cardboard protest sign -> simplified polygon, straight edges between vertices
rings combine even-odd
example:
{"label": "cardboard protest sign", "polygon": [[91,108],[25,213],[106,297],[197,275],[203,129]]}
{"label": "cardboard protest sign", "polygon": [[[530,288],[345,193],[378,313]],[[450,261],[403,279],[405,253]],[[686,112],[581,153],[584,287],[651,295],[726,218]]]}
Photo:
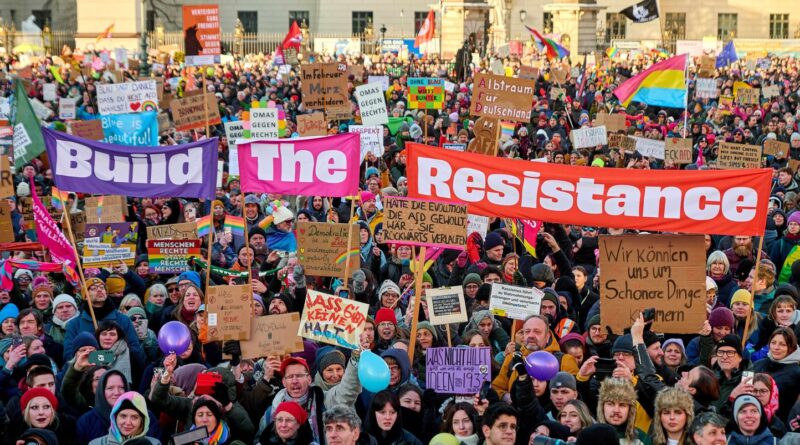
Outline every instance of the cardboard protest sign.
{"label": "cardboard protest sign", "polygon": [[85,228],[87,222],[85,212],[81,211],[76,212],[68,212],[70,222],[73,232],[74,237],[77,244],[82,245],[84,241],[85,237]]}
{"label": "cardboard protest sign", "polygon": [[767,155],[776,156],[779,152],[784,156],[788,155],[790,147],[789,143],[783,142],[773,139],[765,139],[763,145],[763,155]]}
{"label": "cardboard protest sign", "polygon": [[382,90],[383,91],[387,91],[390,85],[389,76],[374,76],[370,75],[372,76],[368,76],[368,84],[379,84]]}
{"label": "cardboard protest sign", "polygon": [[557,64],[555,65],[551,65],[550,70],[551,77],[555,80],[557,84],[565,84],[570,75],[570,70],[568,65],[565,64],[561,65]]}
{"label": "cardboard protest sign", "polygon": [[705,290],[705,272],[706,258],[703,235],[635,235],[607,236],[601,235],[599,240],[600,262],[603,266],[600,282],[601,325],[611,327],[617,334],[630,326],[642,310],[655,307],[655,321],[652,328],[653,332],[695,334],[706,319]]}
{"label": "cardboard protest sign", "polygon": [[666,161],[671,161],[675,164],[679,165],[692,163],[693,158],[692,139],[677,138],[672,137],[665,139],[665,148],[664,153]]}
{"label": "cardboard protest sign", "polygon": [[2,155],[0,158],[0,198],[5,198],[15,196],[15,191],[13,177],[10,168],[10,162],[8,156]]}
{"label": "cardboard protest sign", "polygon": [[161,239],[186,240],[197,239],[197,224],[192,222],[187,223],[169,224],[164,225],[150,226],[146,227],[147,236],[148,240]]}
{"label": "cardboard protest sign", "polygon": [[640,137],[631,137],[635,142],[636,151],[645,156],[663,160],[665,157],[665,145],[664,141]]}
{"label": "cardboard protest sign", "polygon": [[450,203],[418,200],[414,199],[387,196],[384,201],[384,239],[388,242],[394,241],[413,245],[430,246],[448,248],[463,248],[466,244],[467,206],[463,205]]}
{"label": "cardboard protest sign", "polygon": [[77,99],[65,98],[59,98],[59,119],[63,120],[74,119],[76,118],[76,107]]}
{"label": "cardboard protest sign", "polygon": [[540,74],[539,68],[526,66],[520,66],[518,74],[519,78],[531,80],[537,80]]}
{"label": "cardboard protest sign", "polygon": [[610,149],[619,149],[623,150],[627,153],[633,153],[636,148],[636,141],[626,135],[622,134],[608,134],[608,145]]}
{"label": "cardboard protest sign", "polygon": [[105,135],[103,131],[102,122],[98,119],[92,119],[94,120],[82,121],[70,121],[68,127],[72,135],[86,139],[100,141],[104,139]]}
{"label": "cardboard protest sign", "polygon": [[251,108],[250,113],[251,139],[255,140],[268,139],[275,139],[279,138],[278,119],[278,110],[275,108]]}
{"label": "cardboard protest sign", "polygon": [[476,73],[473,88],[473,99],[470,109],[470,114],[477,116],[482,116],[510,121],[526,123],[530,121],[533,97],[535,93],[535,81],[526,79],[512,78],[482,73]]}
{"label": "cardboard protest sign", "polygon": [[201,245],[202,241],[198,239],[174,240],[176,239],[147,239],[147,245],[149,272],[155,274],[175,274],[190,270],[187,260],[192,257],[201,258]]}
{"label": "cardboard protest sign", "polygon": [[[359,226],[355,224],[338,224],[307,222],[300,222],[297,226],[298,260],[304,267],[307,274],[312,276],[343,277],[346,269],[346,260],[349,255],[351,270],[359,269],[361,263],[360,250],[360,239]],[[348,237],[348,229],[352,232]],[[348,238],[351,240],[348,248]]]}
{"label": "cardboard protest sign", "polygon": [[128,214],[127,201],[125,197],[117,195],[107,195],[103,196],[93,196],[85,198],[85,210],[90,219],[90,222],[124,222],[125,218]]}
{"label": "cardboard protest sign", "polygon": [[196,94],[198,95],[187,96],[181,99],[172,99],[170,105],[175,126],[178,131],[185,131],[197,128],[202,128],[206,126],[206,122],[210,125],[216,125],[221,123],[216,97],[210,94]]}
{"label": "cardboard protest sign", "polygon": [[721,142],[719,146],[717,162],[717,167],[723,169],[733,169],[756,168],[761,167],[761,147],[756,145],[752,145]]}
{"label": "cardboard protest sign", "polygon": [[301,72],[303,103],[307,109],[324,109],[328,120],[349,119],[352,115],[348,93],[347,65],[343,63],[315,63],[301,65]]}
{"label": "cardboard protest sign", "polygon": [[324,113],[314,113],[310,114],[297,114],[297,131],[301,137],[316,136],[323,136],[327,135],[327,124],[325,118]]}
{"label": "cardboard protest sign", "polygon": [[780,87],[777,85],[769,85],[771,86],[767,86],[762,89],[762,93],[763,97],[768,98],[776,97],[780,95]]}
{"label": "cardboard protest sign", "polygon": [[496,315],[518,320],[523,320],[530,315],[539,314],[541,302],[544,293],[540,290],[536,288],[528,288],[497,283],[493,283],[490,300],[490,305],[489,309]]}
{"label": "cardboard protest sign", "polygon": [[251,289],[249,285],[228,285],[224,286],[207,286],[206,301],[206,308],[208,331],[208,341],[235,340],[250,340],[250,326],[252,315],[251,303],[252,299]]}
{"label": "cardboard protest sign", "polygon": [[97,83],[97,100],[98,110],[100,114],[116,114],[129,113],[143,111],[158,111],[158,98],[156,82],[153,79],[148,81],[140,81],[109,84],[101,83]]}
{"label": "cardboard protest sign", "polygon": [[286,313],[251,318],[250,339],[240,341],[241,359],[256,359],[272,355],[281,355],[303,351],[304,347],[301,337],[297,336],[300,323],[299,312]]}
{"label": "cardboard protest sign", "polygon": [[15,234],[13,228],[11,217],[11,208],[9,202],[3,198],[0,202],[0,242],[15,242]]}
{"label": "cardboard protest sign", "polygon": [[361,85],[355,88],[355,96],[357,100],[363,125],[368,126],[376,126],[388,124],[388,115],[384,93],[380,85],[375,83]]}
{"label": "cardboard protest sign", "polygon": [[595,118],[595,122],[594,126],[597,127],[603,126],[606,127],[607,132],[613,132],[624,131],[627,129],[626,120],[625,116],[621,114],[598,113]]}
{"label": "cardboard protest sign", "polygon": [[792,170],[793,172],[797,172],[800,167],[800,160],[789,159],[788,161],[788,165]]}
{"label": "cardboard protest sign", "polygon": [[110,267],[118,265],[121,261],[131,267],[135,263],[138,233],[138,222],[120,222],[118,223],[98,223],[86,224],[83,254],[83,267]]}
{"label": "cardboard protest sign", "polygon": [[438,78],[409,78],[407,83],[409,88],[408,105],[408,109],[442,109],[445,95],[444,86],[444,79]]}
{"label": "cardboard protest sign", "polygon": [[480,234],[481,238],[485,238],[488,230],[489,224],[489,216],[468,214],[467,237],[472,233],[476,232]]}
{"label": "cardboard protest sign", "polygon": [[499,129],[499,120],[488,117],[480,117],[475,123],[473,130],[475,137],[469,141],[466,151],[493,156],[495,157],[498,145],[496,134]]}
{"label": "cardboard protest sign", "polygon": [[699,60],[697,72],[699,77],[707,78],[709,77],[713,77],[716,69],[716,56],[710,55],[702,55]]}
{"label": "cardboard protest sign", "polygon": [[548,96],[551,101],[556,101],[562,99],[566,96],[566,91],[564,88],[556,87],[551,87],[550,91],[549,92],[549,96]]}
{"label": "cardboard protest sign", "polygon": [[738,103],[743,104],[758,105],[760,98],[760,88],[740,88],[735,95]]}
{"label": "cardboard protest sign", "polygon": [[454,347],[441,347],[437,348],[430,348],[425,352],[426,370],[426,387],[440,394],[475,394],[479,392],[483,383],[491,380],[491,348],[487,347],[472,348]]}
{"label": "cardboard protest sign", "polygon": [[363,160],[367,153],[372,152],[378,159],[384,154],[383,135],[383,126],[373,126],[351,125],[347,128],[349,133],[355,133],[359,134],[360,140],[360,158]]}
{"label": "cardboard protest sign", "polygon": [[440,325],[452,323],[461,323],[467,321],[467,315],[462,286],[453,286],[426,290],[425,297],[427,303],[429,320],[432,325]]}
{"label": "cardboard protest sign", "polygon": [[719,91],[717,87],[717,83],[716,79],[710,78],[697,78],[695,85],[695,96],[698,98],[715,98],[719,95]]}
{"label": "cardboard protest sign", "polygon": [[466,144],[460,143],[444,143],[443,145],[442,143],[442,148],[449,150],[463,152],[466,150],[467,146]]}
{"label": "cardboard protest sign", "polygon": [[598,145],[604,145],[608,143],[606,130],[606,126],[600,126],[598,127],[588,127],[572,130],[570,133],[570,137],[575,148],[579,148],[594,147]]}
{"label": "cardboard protest sign", "polygon": [[359,336],[363,330],[366,322],[369,305],[358,301],[345,299],[311,290],[308,290],[302,315],[297,333],[298,336],[312,340],[352,349],[359,349]]}
{"label": "cardboard protest sign", "polygon": [[215,4],[205,5],[184,5],[182,10],[185,54],[185,63],[190,66],[212,65],[221,61],[221,34],[220,29],[219,6]]}

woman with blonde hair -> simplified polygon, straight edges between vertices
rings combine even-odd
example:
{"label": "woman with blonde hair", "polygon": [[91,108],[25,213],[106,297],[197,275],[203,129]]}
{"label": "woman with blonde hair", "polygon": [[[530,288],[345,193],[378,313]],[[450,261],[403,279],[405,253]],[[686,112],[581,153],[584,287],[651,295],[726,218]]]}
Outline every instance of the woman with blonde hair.
{"label": "woman with blonde hair", "polygon": [[656,397],[655,404],[655,411],[656,417],[653,422],[651,435],[653,445],[687,445],[687,432],[694,418],[694,408],[692,396],[683,389],[676,387],[661,390]]}

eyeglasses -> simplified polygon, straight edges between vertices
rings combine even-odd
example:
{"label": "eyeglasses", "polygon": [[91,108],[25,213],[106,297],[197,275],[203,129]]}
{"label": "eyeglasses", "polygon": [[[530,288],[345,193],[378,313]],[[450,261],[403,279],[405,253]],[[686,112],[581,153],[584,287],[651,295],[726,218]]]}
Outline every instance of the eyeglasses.
{"label": "eyeglasses", "polygon": [[718,357],[726,357],[730,358],[735,356],[738,352],[734,350],[717,350],[715,354]]}
{"label": "eyeglasses", "polygon": [[287,375],[283,378],[290,381],[295,380],[301,380],[309,376],[309,374],[307,373],[302,373],[304,374],[299,374]]}
{"label": "eyeglasses", "polygon": [[179,292],[179,288],[177,287],[172,287],[167,289],[169,293],[174,293]]}
{"label": "eyeglasses", "polygon": [[596,230],[596,228],[594,227],[582,227],[583,232],[584,231],[591,232],[595,232]]}
{"label": "eyeglasses", "polygon": [[753,392],[753,394],[757,396],[764,395],[769,395],[771,391],[772,390],[766,389],[754,389]]}
{"label": "eyeglasses", "polygon": [[130,318],[132,322],[144,321],[144,317],[140,316],[135,316]]}

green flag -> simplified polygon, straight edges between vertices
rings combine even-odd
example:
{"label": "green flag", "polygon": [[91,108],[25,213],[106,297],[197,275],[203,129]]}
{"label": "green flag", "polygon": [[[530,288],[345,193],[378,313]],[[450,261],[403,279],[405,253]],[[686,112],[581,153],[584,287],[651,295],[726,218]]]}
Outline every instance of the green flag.
{"label": "green flag", "polygon": [[64,84],[63,78],[61,76],[58,67],[54,66],[50,66],[49,69],[50,71],[53,75],[55,80],[60,84]]}
{"label": "green flag", "polygon": [[14,153],[14,166],[18,169],[31,160],[45,151],[45,147],[39,121],[33,110],[21,81],[18,78],[15,82],[14,103],[14,107],[12,111],[13,119],[12,118],[14,135],[13,139]]}
{"label": "green flag", "polygon": [[395,135],[403,123],[409,123],[409,126],[413,121],[413,119],[409,117],[389,117],[387,127],[389,128],[391,135]]}

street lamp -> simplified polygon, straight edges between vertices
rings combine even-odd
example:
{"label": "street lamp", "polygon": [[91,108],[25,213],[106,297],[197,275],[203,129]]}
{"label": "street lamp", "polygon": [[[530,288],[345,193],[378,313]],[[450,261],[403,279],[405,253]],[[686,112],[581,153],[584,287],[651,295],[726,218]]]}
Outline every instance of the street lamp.
{"label": "street lamp", "polygon": [[385,38],[385,34],[387,31],[386,25],[384,24],[383,23],[381,27],[379,30],[381,34],[381,39],[380,48],[381,54],[383,51],[383,47]]}
{"label": "street lamp", "polygon": [[307,22],[305,18],[304,17],[300,25],[300,26],[302,37],[302,48],[307,52],[308,52],[309,44],[309,27]]}
{"label": "street lamp", "polygon": [[148,41],[146,21],[147,0],[142,0],[140,31],[141,35],[140,42],[141,51],[140,58],[140,70],[139,75],[143,77],[149,77],[148,52]]}
{"label": "street lamp", "polygon": [[523,22],[524,22],[527,16],[527,11],[525,10],[520,10],[519,13],[520,21]]}
{"label": "street lamp", "polygon": [[597,43],[597,47],[598,49],[602,48],[605,41],[606,30],[602,22],[599,22],[596,31]]}
{"label": "street lamp", "polygon": [[52,32],[48,19],[45,23],[44,27],[41,32],[42,41],[46,56],[50,56],[52,49]]}
{"label": "street lamp", "polygon": [[235,45],[237,49],[236,53],[240,56],[242,55],[244,34],[244,28],[239,18],[237,18],[234,35],[235,39]]}

